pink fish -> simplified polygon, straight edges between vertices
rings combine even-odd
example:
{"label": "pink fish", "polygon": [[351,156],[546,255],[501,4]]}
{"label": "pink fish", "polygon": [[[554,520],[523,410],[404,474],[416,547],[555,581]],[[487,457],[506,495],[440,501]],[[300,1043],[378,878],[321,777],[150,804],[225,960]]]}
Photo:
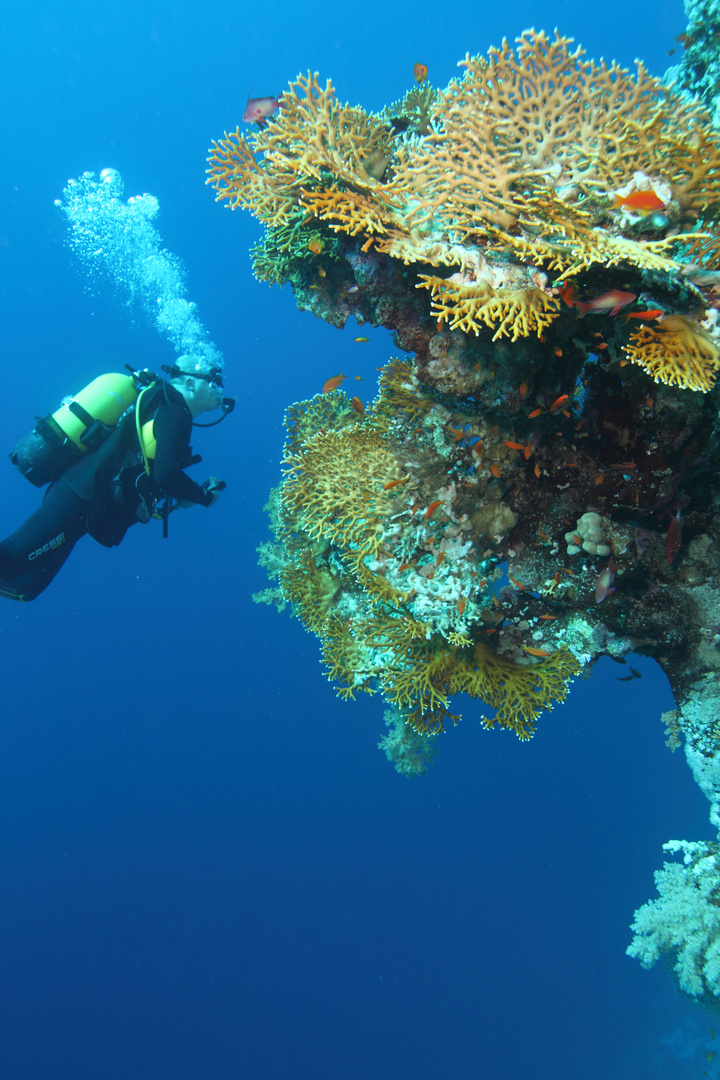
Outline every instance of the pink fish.
{"label": "pink fish", "polygon": [[246,108],[243,115],[243,122],[255,122],[262,126],[266,123],[267,117],[273,114],[280,106],[280,96],[276,97],[272,97],[252,98],[248,97]]}
{"label": "pink fish", "polygon": [[675,515],[671,516],[666,538],[666,556],[669,564],[673,563],[679,552],[682,542],[682,536],[683,522],[681,516],[681,507],[678,505]]}
{"label": "pink fish", "polygon": [[617,569],[611,556],[607,567],[598,577],[595,584],[595,599],[598,604],[602,602],[606,597],[614,593],[615,589],[612,585]]}
{"label": "pink fish", "polygon": [[636,299],[636,294],[616,290],[613,290],[595,297],[588,301],[581,301],[577,299],[572,301],[578,309],[580,315],[583,316],[589,312],[595,314],[608,312],[612,316],[617,315],[622,308]]}

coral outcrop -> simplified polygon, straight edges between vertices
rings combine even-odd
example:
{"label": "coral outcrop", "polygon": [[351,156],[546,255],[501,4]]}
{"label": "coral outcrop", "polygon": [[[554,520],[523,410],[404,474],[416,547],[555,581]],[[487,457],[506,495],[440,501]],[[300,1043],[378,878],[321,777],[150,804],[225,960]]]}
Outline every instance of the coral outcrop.
{"label": "coral outcrop", "polygon": [[[697,81],[698,18],[673,89],[646,72],[589,60],[568,38],[532,31],[461,63],[465,73],[442,91],[425,83],[377,115],[339,102],[330,83],[311,73],[291,84],[274,116],[249,135],[227,133],[211,150],[209,177],[219,200],[257,215],[267,232],[254,254],[256,276],[291,285],[298,306],[341,328],[349,317],[391,330],[398,353],[381,371],[377,398],[360,413],[340,389],[290,407],[286,420],[285,477],[273,499],[274,542],[260,556],[280,586],[264,598],[287,604],[319,639],[328,675],[345,699],[363,692],[381,695],[391,707],[383,748],[403,773],[423,772],[434,735],[457,722],[462,694],[481,703],[465,711],[527,739],[543,710],[562,700],[575,673],[604,654],[642,653],[660,662],[677,697],[670,742],[681,742],[720,828],[720,605],[720,450],[718,429],[720,138],[703,103],[687,93]],[[661,933],[664,908],[638,918],[635,954],[648,964],[663,951],[677,956],[684,990],[718,992],[707,962],[714,946],[710,938],[687,951],[681,925]],[[658,879],[664,894],[688,894],[717,852],[689,847],[690,868]],[[701,894],[705,906],[715,904],[715,885]]]}

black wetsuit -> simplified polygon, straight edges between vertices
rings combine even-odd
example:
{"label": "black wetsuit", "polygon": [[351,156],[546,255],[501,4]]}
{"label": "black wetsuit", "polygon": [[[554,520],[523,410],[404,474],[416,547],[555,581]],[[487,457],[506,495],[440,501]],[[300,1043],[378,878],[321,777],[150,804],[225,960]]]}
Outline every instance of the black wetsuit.
{"label": "black wetsuit", "polygon": [[209,507],[214,498],[182,471],[190,464],[191,414],[181,394],[167,382],[161,382],[143,394],[140,404],[141,425],[154,418],[155,456],[150,462],[150,475],[146,475],[137,435],[135,411],[129,412],[98,449],[72,466],[48,488],[41,506],[17,531],[0,544],[0,596],[21,600],[32,600],[44,590],[61,568],[78,540],[87,532],[105,547],[119,544],[131,524],[148,521],[157,502],[165,496]]}

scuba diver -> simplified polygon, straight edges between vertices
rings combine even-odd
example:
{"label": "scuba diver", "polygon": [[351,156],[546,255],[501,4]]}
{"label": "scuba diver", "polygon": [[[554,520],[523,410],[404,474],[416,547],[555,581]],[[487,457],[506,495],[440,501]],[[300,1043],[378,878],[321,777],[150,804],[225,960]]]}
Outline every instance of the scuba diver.
{"label": "scuba diver", "polygon": [[[163,520],[163,536],[167,536],[167,515],[172,509],[194,505],[213,506],[226,484],[214,477],[198,485],[183,470],[201,459],[193,456],[190,444],[192,426],[212,427],[232,411],[234,400],[222,397],[222,370],[192,356],[181,356],[172,367],[163,367],[170,379],[159,378],[146,371],[101,376],[49,417],[39,418],[33,431],[17,444],[10,457],[23,474],[38,487],[50,482],[41,506],[10,536],[0,544],[0,597],[30,602],[44,591],[62,567],[77,541],[86,533],[105,547],[118,545],[131,525],[158,517]],[[220,407],[224,410],[218,421],[195,425],[197,415]]]}

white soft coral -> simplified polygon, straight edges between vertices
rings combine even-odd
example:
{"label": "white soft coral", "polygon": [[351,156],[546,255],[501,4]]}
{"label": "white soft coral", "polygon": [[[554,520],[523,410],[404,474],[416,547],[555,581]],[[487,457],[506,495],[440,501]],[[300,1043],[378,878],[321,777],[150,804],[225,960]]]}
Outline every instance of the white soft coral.
{"label": "white soft coral", "polygon": [[720,845],[708,842],[671,841],[663,846],[665,851],[684,853],[684,865],[665,862],[663,869],[655,871],[655,881],[660,897],[649,901],[635,912],[635,920],[631,927],[635,936],[626,953],[638,959],[645,968],[649,968],[664,954],[676,955],[675,969],[681,990],[697,998],[707,991],[720,998]]}

